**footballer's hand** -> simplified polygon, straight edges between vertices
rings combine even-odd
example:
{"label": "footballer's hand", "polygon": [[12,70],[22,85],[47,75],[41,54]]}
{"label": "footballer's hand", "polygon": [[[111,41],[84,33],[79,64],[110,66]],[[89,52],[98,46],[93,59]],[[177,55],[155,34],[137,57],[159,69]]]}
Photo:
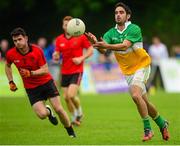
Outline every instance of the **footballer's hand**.
{"label": "footballer's hand", "polygon": [[60,53],[56,51],[55,51],[52,56],[53,60],[53,61],[58,62],[60,58]]}
{"label": "footballer's hand", "polygon": [[31,74],[30,70],[21,68],[20,71],[21,76],[24,78],[26,78],[31,76]]}
{"label": "footballer's hand", "polygon": [[10,81],[9,84],[10,90],[14,92],[18,89],[16,85],[13,81]]}
{"label": "footballer's hand", "polygon": [[97,39],[95,35],[89,32],[87,33],[85,33],[85,34],[90,42],[93,44],[97,42]]}
{"label": "footballer's hand", "polygon": [[106,52],[105,47],[107,44],[103,39],[101,36],[99,43],[98,41],[95,43],[93,45],[94,48],[98,50],[97,51],[101,53],[102,54],[104,54]]}
{"label": "footballer's hand", "polygon": [[[94,44],[95,46],[98,41],[95,35],[89,32],[87,33],[85,33],[85,34],[90,42],[93,44],[94,49],[95,49],[102,54],[103,54],[107,51],[103,49],[102,48],[96,47],[95,48]],[[102,40],[104,39],[100,38],[101,41],[104,41]]]}
{"label": "footballer's hand", "polygon": [[78,65],[82,63],[83,59],[82,57],[74,57],[76,58],[72,58],[72,60],[74,63],[74,64]]}
{"label": "footballer's hand", "polygon": [[93,47],[97,47],[103,49],[107,49],[108,48],[108,44],[104,41],[102,37],[101,36],[100,41],[97,41],[94,45],[93,43]]}

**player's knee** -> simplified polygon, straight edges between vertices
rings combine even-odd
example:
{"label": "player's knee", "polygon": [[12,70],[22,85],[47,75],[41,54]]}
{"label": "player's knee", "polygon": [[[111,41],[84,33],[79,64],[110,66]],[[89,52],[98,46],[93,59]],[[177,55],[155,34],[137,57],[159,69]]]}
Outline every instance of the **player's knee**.
{"label": "player's knee", "polygon": [[71,97],[70,99],[67,95],[65,98],[65,100],[68,104],[71,100]]}
{"label": "player's knee", "polygon": [[139,103],[139,102],[141,98],[139,93],[135,92],[134,92],[132,93],[131,94],[132,98],[135,103]]}
{"label": "player's knee", "polygon": [[54,110],[57,114],[60,114],[64,111],[63,108],[59,107],[55,107]]}
{"label": "player's knee", "polygon": [[75,92],[68,92],[67,96],[71,99],[75,97],[76,96]]}
{"label": "player's knee", "polygon": [[69,95],[65,97],[65,101],[67,102],[71,102],[74,98],[76,96],[70,95]]}
{"label": "player's knee", "polygon": [[41,111],[37,113],[37,116],[41,119],[45,119],[48,115],[49,114],[45,111]]}

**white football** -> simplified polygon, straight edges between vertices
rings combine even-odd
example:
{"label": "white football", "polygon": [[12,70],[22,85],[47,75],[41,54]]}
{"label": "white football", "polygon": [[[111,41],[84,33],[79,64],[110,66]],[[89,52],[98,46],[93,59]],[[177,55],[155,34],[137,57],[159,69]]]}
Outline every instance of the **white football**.
{"label": "white football", "polygon": [[81,19],[77,18],[74,18],[70,20],[67,25],[67,33],[72,36],[79,36],[83,34],[84,34],[85,30],[85,25],[83,21]]}

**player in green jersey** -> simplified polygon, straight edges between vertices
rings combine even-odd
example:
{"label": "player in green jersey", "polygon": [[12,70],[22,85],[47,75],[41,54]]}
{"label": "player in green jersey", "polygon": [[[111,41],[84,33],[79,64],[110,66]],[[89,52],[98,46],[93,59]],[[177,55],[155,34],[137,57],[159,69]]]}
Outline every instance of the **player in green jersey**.
{"label": "player in green jersey", "polygon": [[149,116],[154,120],[159,127],[164,140],[168,140],[170,136],[168,130],[167,131],[168,126],[168,122],[163,118],[159,114],[154,105],[149,101],[146,90],[145,85],[149,77],[150,71],[150,65],[151,61],[150,57],[143,48],[142,38],[141,31],[140,27],[136,25],[131,23],[129,20],[131,16],[131,11],[128,6],[120,2],[115,5],[115,18],[116,26],[110,29],[104,34],[103,38],[100,38],[100,41],[97,40],[96,36],[91,33],[85,33],[88,37],[94,44],[93,46],[97,48],[101,53],[103,53],[108,50],[112,50],[114,53],[117,61],[124,75],[129,86],[129,91],[132,98],[137,107],[139,113],[142,119],[144,126],[144,135],[142,141],[146,141],[150,140],[153,136],[152,128],[151,128]]}

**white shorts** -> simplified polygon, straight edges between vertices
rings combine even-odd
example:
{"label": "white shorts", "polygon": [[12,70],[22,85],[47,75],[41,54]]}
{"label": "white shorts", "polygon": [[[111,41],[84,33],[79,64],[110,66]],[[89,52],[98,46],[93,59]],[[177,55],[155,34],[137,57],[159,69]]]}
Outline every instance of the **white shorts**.
{"label": "white shorts", "polygon": [[146,87],[145,85],[150,75],[150,70],[151,72],[150,64],[149,66],[142,68],[136,71],[134,74],[130,75],[125,75],[125,78],[130,88],[131,85],[136,85],[140,87],[141,89],[142,87],[142,95],[144,95],[147,91],[146,92]]}

